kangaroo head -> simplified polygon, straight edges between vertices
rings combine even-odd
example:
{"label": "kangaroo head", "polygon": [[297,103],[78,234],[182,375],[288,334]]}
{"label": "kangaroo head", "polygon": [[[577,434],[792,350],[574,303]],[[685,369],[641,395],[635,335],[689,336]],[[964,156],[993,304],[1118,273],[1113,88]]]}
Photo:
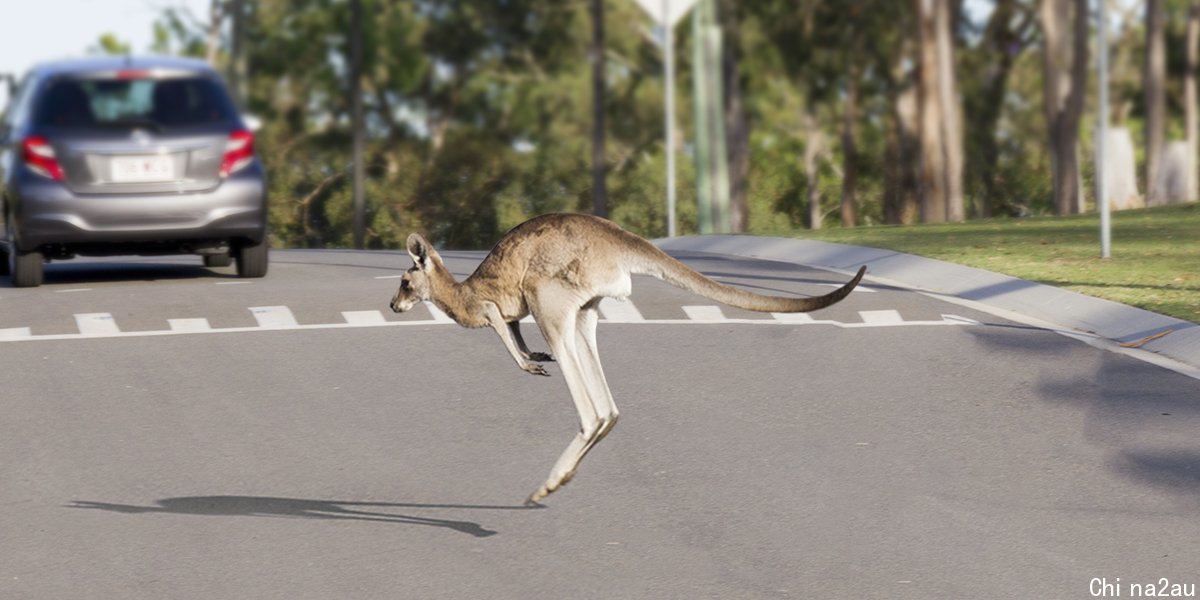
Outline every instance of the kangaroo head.
{"label": "kangaroo head", "polygon": [[418,234],[414,233],[407,238],[407,249],[413,260],[413,266],[402,276],[400,285],[391,302],[391,308],[396,312],[404,312],[410,309],[419,302],[429,300],[431,295],[430,282],[430,276],[438,257],[437,253],[427,241]]}

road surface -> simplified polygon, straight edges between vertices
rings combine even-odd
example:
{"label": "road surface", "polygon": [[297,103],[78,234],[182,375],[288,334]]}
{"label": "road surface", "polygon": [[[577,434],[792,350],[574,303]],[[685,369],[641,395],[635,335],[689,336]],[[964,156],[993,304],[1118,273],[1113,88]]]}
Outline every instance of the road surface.
{"label": "road surface", "polygon": [[[521,506],[576,431],[574,411],[557,366],[549,378],[529,376],[515,366],[492,331],[461,329],[423,307],[399,316],[386,309],[408,256],[344,251],[276,251],[267,279],[238,280],[229,269],[203,269],[194,258],[87,260],[52,264],[40,289],[0,289],[0,598],[91,598],[1087,598],[1148,583],[1200,584],[1200,381],[1068,338],[899,288],[871,284],[807,321],[734,310],[652,280],[635,279],[632,302],[606,304],[599,334],[602,357],[622,418],[615,431],[586,458],[575,480],[535,510]],[[821,294],[847,277],[780,263],[681,253],[687,263],[723,281],[768,293]],[[447,252],[447,264],[461,277],[471,272],[482,253]],[[532,347],[545,348],[533,325],[525,327]]]}

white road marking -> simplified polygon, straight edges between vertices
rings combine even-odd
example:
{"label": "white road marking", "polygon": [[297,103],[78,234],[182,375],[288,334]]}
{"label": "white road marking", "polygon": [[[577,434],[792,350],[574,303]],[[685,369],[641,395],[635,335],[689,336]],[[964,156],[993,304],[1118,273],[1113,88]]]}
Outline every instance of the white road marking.
{"label": "white road marking", "polygon": [[374,277],[374,279],[378,280],[393,279],[398,279],[403,277],[403,273],[399,275],[395,275],[379,276]]}
{"label": "white road marking", "polygon": [[14,328],[0,329],[0,341],[5,341],[29,338],[31,335],[31,329],[28,327],[20,327],[18,328]]}
{"label": "white road marking", "polygon": [[858,311],[864,323],[880,326],[901,324],[905,321],[896,310],[874,310],[872,311]]}
{"label": "white road marking", "polygon": [[203,318],[185,318],[181,319],[168,319],[168,324],[172,332],[191,333],[211,330],[212,328],[207,319]]}
{"label": "white road marking", "polygon": [[[194,334],[383,327],[425,326],[455,324],[452,320],[433,305],[427,303],[432,319],[397,321],[387,321],[381,311],[346,311],[342,313],[345,323],[299,324],[287,306],[250,307],[258,325],[250,327],[212,328],[207,319],[199,318],[167,319],[169,329],[163,330],[122,332],[110,313],[85,313],[74,315],[80,334],[32,335],[29,327],[0,329],[0,342],[83,339],[102,337],[145,337]],[[717,306],[683,306],[688,319],[645,320],[632,303],[613,301],[613,306],[600,305],[601,311],[605,311],[606,322],[647,325],[697,325],[726,324],[749,325],[823,325],[849,329],[906,326],[961,326],[984,325],[979,321],[955,315],[942,314],[939,321],[905,321],[894,310],[862,311],[863,321],[848,323],[830,320],[818,320],[805,313],[772,313],[772,319],[761,318],[751,319],[726,317]],[[528,316],[523,322],[532,322]]]}
{"label": "white road marking", "polygon": [[73,288],[71,289],[55,290],[55,293],[75,293],[93,291],[93,288]]}
{"label": "white road marking", "polygon": [[808,324],[814,322],[814,318],[809,313],[771,313],[774,318],[780,322],[796,324]]}
{"label": "white road marking", "polygon": [[599,308],[606,321],[612,322],[627,323],[642,322],[646,320],[631,301],[620,301],[606,297],[601,300]]}
{"label": "white road marking", "polygon": [[250,310],[261,328],[276,329],[289,328],[296,328],[298,324],[288,306],[264,306],[262,307],[251,307]]}
{"label": "white road marking", "polygon": [[983,323],[977,320],[956,315],[942,314],[942,317],[944,321],[952,322],[957,324],[970,325],[983,325]]}
{"label": "white road marking", "polygon": [[386,322],[384,315],[378,310],[372,311],[344,311],[341,313],[346,324],[361,325],[365,326],[376,325]]}
{"label": "white road marking", "polygon": [[727,319],[719,306],[682,306],[682,308],[687,315],[689,319],[696,321],[715,322],[725,321]]}
{"label": "white road marking", "polygon": [[86,336],[105,336],[120,333],[120,330],[115,321],[110,313],[83,313],[74,315],[75,320],[80,334]]}

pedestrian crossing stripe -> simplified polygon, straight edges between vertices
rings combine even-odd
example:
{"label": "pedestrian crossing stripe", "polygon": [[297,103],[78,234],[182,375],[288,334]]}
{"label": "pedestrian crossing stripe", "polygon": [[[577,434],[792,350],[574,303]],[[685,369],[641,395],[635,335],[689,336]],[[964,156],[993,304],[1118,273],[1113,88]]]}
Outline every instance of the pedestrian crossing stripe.
{"label": "pedestrian crossing stripe", "polygon": [[[187,318],[167,319],[167,329],[144,331],[122,331],[111,313],[81,313],[73,315],[78,333],[34,335],[30,327],[0,328],[0,343],[21,341],[141,337],[190,334],[380,327],[445,325],[455,323],[446,314],[428,302],[423,305],[429,317],[389,322],[382,311],[374,310],[343,311],[341,323],[300,324],[288,306],[264,306],[247,308],[257,323],[249,327],[213,327],[206,318]],[[771,318],[748,319],[727,317],[719,305],[681,306],[685,319],[646,319],[632,303],[606,299],[600,303],[601,322],[614,324],[673,325],[822,325],[850,329],[862,328],[964,325],[981,325],[979,321],[955,315],[942,314],[939,320],[904,320],[897,310],[859,311],[860,322],[846,322],[816,318],[806,313],[770,313]],[[530,324],[533,319],[527,318],[522,321]]]}

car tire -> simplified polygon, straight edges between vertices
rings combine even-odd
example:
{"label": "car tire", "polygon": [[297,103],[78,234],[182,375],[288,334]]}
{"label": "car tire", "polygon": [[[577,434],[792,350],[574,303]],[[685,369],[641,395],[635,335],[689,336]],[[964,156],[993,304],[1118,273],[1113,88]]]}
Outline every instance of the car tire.
{"label": "car tire", "polygon": [[227,254],[219,254],[217,255],[207,255],[203,256],[203,262],[204,266],[214,268],[227,267],[233,264],[234,260],[232,256]]}
{"label": "car tire", "polygon": [[242,278],[260,278],[266,275],[268,268],[268,242],[265,238],[260,243],[243,245],[238,250],[236,260],[237,275]]}
{"label": "car tire", "polygon": [[18,288],[36,287],[42,285],[44,273],[44,258],[41,252],[37,251],[22,253],[14,248],[9,253],[7,263],[9,268],[12,285]]}
{"label": "car tire", "polygon": [[0,276],[10,275],[10,268],[8,255],[8,251],[1,247],[0,248]]}

